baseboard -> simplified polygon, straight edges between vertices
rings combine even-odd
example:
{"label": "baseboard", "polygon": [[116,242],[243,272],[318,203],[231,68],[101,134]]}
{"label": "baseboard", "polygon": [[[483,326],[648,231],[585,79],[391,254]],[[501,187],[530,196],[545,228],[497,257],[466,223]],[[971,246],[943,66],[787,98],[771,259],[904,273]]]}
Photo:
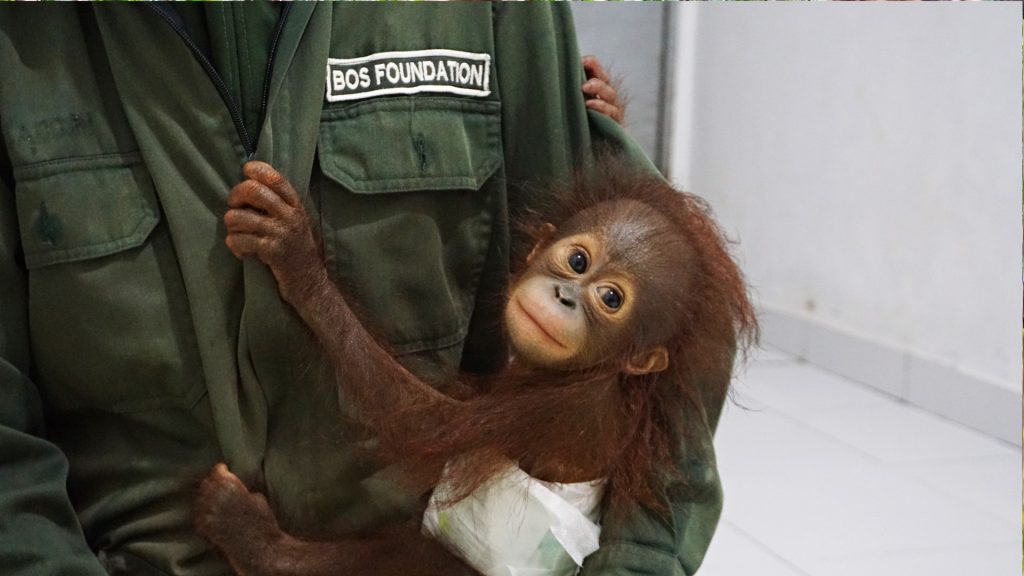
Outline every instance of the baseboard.
{"label": "baseboard", "polygon": [[1018,446],[1022,443],[1021,391],[1008,389],[983,376],[969,373],[947,362],[831,326],[811,318],[771,308],[763,308],[760,313],[763,343],[782,350],[851,380],[867,385],[941,416]]}

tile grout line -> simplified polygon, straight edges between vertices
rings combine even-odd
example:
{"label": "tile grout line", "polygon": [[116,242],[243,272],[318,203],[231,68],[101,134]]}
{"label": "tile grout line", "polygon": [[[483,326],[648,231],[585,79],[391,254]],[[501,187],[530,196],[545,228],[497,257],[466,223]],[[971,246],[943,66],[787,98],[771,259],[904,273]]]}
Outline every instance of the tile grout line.
{"label": "tile grout line", "polygon": [[[782,324],[788,327],[784,330],[773,331],[766,329],[762,340],[773,347],[858,384],[892,395],[898,394],[901,401],[962,426],[972,429],[1020,449],[1020,416],[1007,408],[996,420],[977,415],[979,411],[991,408],[1004,400],[1005,395],[1016,395],[1016,404],[1020,403],[1020,388],[1015,383],[1008,389],[984,374],[977,373],[965,367],[911,348],[850,331],[821,319],[762,305],[760,316],[776,319],[767,325]],[[823,358],[813,352],[810,340],[815,329],[855,344],[869,347],[875,360],[879,359],[878,352],[896,353],[899,364],[898,374],[890,374],[881,380],[872,377],[864,380],[862,375],[849,373],[849,367],[836,364],[833,359]],[[920,365],[940,372],[947,381],[946,392],[953,391],[961,403],[952,408],[947,399],[914,385],[916,365]],[[1009,428],[1003,428],[1010,422],[1014,424]],[[971,386],[963,385],[968,380]],[[994,421],[1000,423],[995,428]]]}
{"label": "tile grout line", "polygon": [[[853,379],[828,367],[812,363],[802,359],[798,359],[798,365],[822,371],[842,380],[845,384],[876,397],[893,405],[909,408],[952,425],[962,432],[966,432],[973,436],[977,436],[992,440],[997,444],[1019,451],[1020,446],[1003,438],[989,434],[981,430],[910,401],[906,398],[896,396],[879,388]],[[837,412],[857,410],[864,407],[853,406],[837,407],[828,408],[828,410]],[[778,411],[773,409],[776,414],[789,416],[784,412]],[[799,421],[796,417],[788,416],[793,422]],[[810,428],[816,430],[812,425],[806,424]]]}
{"label": "tile grout line", "polygon": [[[897,557],[903,555],[925,555],[935,553],[951,552],[951,547],[921,546],[912,546],[907,548],[878,550],[874,551],[855,551],[848,554],[832,555],[820,557],[823,560],[835,562],[840,561],[855,560],[867,554],[874,558],[885,557]],[[1009,538],[1004,542],[989,542],[968,544],[962,547],[963,549],[980,548],[1001,548],[1007,544],[1016,543],[1013,538]]]}
{"label": "tile grout line", "polygon": [[[763,413],[769,413],[798,426],[804,430],[812,432],[842,447],[847,448],[869,459],[880,466],[890,466],[904,464],[952,463],[961,462],[966,458],[962,457],[948,458],[936,457],[894,461],[886,460],[827,432],[816,427],[800,418],[773,408],[759,410],[745,409],[752,412]],[[1013,444],[1007,443],[987,435],[981,434],[985,438],[994,441],[1001,446],[1005,444],[1007,447],[1016,448]],[[995,458],[1004,455],[989,454],[983,456]],[[972,432],[977,432],[972,429],[963,427]],[[854,410],[859,408],[851,408],[848,410]],[[925,411],[926,414],[935,415]]]}

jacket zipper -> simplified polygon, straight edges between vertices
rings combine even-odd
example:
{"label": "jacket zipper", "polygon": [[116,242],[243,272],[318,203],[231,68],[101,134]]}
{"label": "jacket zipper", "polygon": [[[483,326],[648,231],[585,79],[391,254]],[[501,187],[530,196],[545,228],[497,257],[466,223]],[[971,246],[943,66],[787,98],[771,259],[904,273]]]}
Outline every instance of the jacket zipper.
{"label": "jacket zipper", "polygon": [[[252,158],[255,153],[257,141],[253,139],[245,126],[241,112],[231,96],[225,83],[212,64],[199,48],[189,34],[174,16],[166,12],[166,8],[157,2],[148,2],[144,4],[150,8],[166,22],[185,43],[212,81],[223,101],[227,107],[248,159]],[[283,8],[277,23],[266,70],[260,118],[261,125],[265,117],[269,92],[269,86],[273,63],[284,23],[291,5],[286,4]]]}
{"label": "jacket zipper", "polygon": [[[270,55],[268,59],[265,75],[260,113],[260,124],[262,125],[266,118],[272,72],[273,65],[286,18],[291,8],[291,3],[285,3],[277,22],[271,45]],[[254,144],[254,150],[258,142],[260,134],[258,132]]]}

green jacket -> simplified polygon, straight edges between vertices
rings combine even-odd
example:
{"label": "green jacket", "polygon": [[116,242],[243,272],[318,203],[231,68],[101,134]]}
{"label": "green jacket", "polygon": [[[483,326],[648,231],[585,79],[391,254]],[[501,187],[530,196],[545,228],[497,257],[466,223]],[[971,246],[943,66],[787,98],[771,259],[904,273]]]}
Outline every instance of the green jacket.
{"label": "green jacket", "polygon": [[[463,369],[485,371],[501,362],[504,351],[494,329],[509,268],[509,210],[535,202],[546,181],[566,177],[597,141],[608,141],[647,162],[613,121],[587,112],[579,89],[583,79],[569,10],[565,5],[295,3],[279,28],[265,6],[213,6],[174,13],[142,5],[0,6],[0,492],[0,566],[5,574],[224,574],[227,568],[193,531],[189,509],[196,481],[218,460],[267,493],[288,528],[299,531],[363,527],[408,512],[411,499],[378,474],[358,433],[349,430],[304,326],[279,298],[271,273],[259,263],[236,261],[223,244],[226,193],[241,179],[240,165],[250,156],[270,162],[308,194],[332,267],[405,364],[426,378],[440,382]],[[675,491],[668,519],[641,509],[623,518],[607,518],[601,549],[587,560],[585,575],[691,575],[700,563],[720,513],[721,495],[712,455],[685,465],[692,482],[686,491]],[[722,402],[714,398],[698,434],[709,440]],[[176,29],[193,30],[191,47]],[[398,91],[430,83],[441,89]],[[419,79],[402,62],[418,63]]]}

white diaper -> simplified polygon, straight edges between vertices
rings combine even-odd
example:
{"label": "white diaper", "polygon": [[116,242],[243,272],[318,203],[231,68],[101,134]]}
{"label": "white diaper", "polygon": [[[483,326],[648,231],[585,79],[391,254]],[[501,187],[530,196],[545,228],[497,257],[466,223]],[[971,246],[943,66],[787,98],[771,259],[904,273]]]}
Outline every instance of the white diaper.
{"label": "white diaper", "polygon": [[600,510],[605,480],[578,483],[562,484],[541,481],[526,474],[517,465],[510,463],[506,471],[494,477],[465,499],[449,507],[438,507],[450,495],[444,481],[436,488],[424,516],[422,531],[440,541],[474,568],[486,576],[571,576],[576,574],[585,557],[598,549]]}

